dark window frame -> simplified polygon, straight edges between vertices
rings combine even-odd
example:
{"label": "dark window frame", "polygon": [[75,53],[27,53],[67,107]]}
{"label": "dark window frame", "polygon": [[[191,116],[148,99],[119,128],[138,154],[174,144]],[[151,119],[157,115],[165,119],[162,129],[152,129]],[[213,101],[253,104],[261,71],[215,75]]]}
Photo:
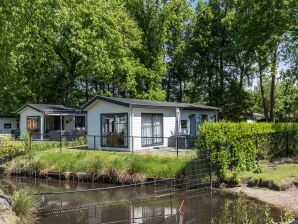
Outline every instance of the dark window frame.
{"label": "dark window frame", "polygon": [[182,119],[184,120],[181,120],[181,129],[183,129],[187,128],[187,123],[188,123],[186,119]]}
{"label": "dark window frame", "polygon": [[[141,145],[142,147],[159,146],[164,144],[164,114],[162,113],[141,113]],[[152,124],[153,122],[153,115],[158,115],[162,117],[161,122],[162,120],[161,125],[161,137],[156,137],[152,136],[151,139],[152,137],[152,142],[154,142],[153,139],[156,138],[161,138],[162,140],[161,142],[149,144],[144,144],[143,142],[143,138],[151,138],[149,137],[143,137],[143,132],[142,134],[143,128],[142,129],[143,122],[143,118],[142,116],[145,115],[151,115],[152,120]],[[153,132],[153,125],[152,126],[152,134]]]}
{"label": "dark window frame", "polygon": [[[118,148],[129,148],[129,119],[128,119],[129,117],[127,112],[123,112],[125,113],[106,113],[100,114],[100,139],[101,139],[100,143],[101,147]],[[127,136],[124,136],[124,139],[127,138],[127,145],[124,144],[123,146],[113,146],[103,145],[103,138],[106,137],[103,133],[103,117],[107,115],[113,115],[115,120],[115,115],[125,115],[127,120],[126,125]],[[115,129],[115,127],[112,128]],[[115,123],[114,124],[115,126]]]}
{"label": "dark window frame", "polygon": [[4,123],[4,129],[11,129],[12,128],[12,124],[10,123]]}
{"label": "dark window frame", "polygon": [[[85,128],[86,126],[86,117],[84,116],[75,116],[75,128]],[[79,119],[83,119],[83,126],[81,127],[82,126],[78,126],[78,120],[77,122],[78,117]]]}

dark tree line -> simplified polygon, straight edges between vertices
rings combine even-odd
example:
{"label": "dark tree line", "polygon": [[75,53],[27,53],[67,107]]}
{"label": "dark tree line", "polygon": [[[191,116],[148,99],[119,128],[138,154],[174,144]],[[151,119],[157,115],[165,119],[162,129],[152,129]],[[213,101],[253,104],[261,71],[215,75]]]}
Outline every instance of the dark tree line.
{"label": "dark tree line", "polygon": [[112,96],[185,102],[202,103],[223,108],[223,118],[236,121],[243,119],[246,114],[252,111],[263,113],[267,121],[283,120],[288,121],[298,121],[298,72],[297,68],[298,40],[298,8],[296,0],[266,0],[262,1],[252,0],[210,0],[206,3],[200,1],[194,8],[188,0],[127,0],[123,1],[115,0],[108,1],[98,0],[68,0],[64,1],[52,0],[41,1],[31,0],[7,1],[0,2],[0,107],[2,112],[11,112],[26,102],[45,103],[58,103],[75,106],[81,105],[97,94]]}

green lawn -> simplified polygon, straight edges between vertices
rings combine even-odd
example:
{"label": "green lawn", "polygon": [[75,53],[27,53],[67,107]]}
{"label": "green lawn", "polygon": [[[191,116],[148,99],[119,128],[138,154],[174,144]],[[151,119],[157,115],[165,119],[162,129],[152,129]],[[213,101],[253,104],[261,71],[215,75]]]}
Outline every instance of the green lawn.
{"label": "green lawn", "polygon": [[253,173],[252,171],[248,172],[244,172],[241,176],[242,181],[245,182],[251,182],[263,180],[261,181],[266,182],[271,182],[278,186],[287,185],[291,185],[295,183],[298,183],[298,164],[288,164],[283,164],[277,165],[274,167],[269,167],[265,165],[262,165],[263,169],[263,173]]}
{"label": "green lawn", "polygon": [[175,177],[186,165],[188,162],[196,156],[195,152],[191,153],[180,153],[178,159],[175,153],[135,153],[96,151],[91,151],[68,149],[64,149],[61,153],[59,150],[43,151],[38,151],[32,152],[27,155],[19,157],[10,163],[8,170],[20,172],[28,170],[43,170],[47,172],[56,171],[65,172],[72,172],[77,173],[84,172],[96,175],[104,174],[102,175],[113,173],[120,174],[124,173],[128,175],[141,174],[146,177],[167,178]]}

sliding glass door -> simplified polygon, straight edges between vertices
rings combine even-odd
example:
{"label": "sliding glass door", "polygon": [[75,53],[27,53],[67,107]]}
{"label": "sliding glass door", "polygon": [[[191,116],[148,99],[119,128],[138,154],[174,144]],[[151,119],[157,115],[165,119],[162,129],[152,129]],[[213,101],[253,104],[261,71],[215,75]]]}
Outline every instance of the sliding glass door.
{"label": "sliding glass door", "polygon": [[117,114],[102,114],[101,117],[101,146],[106,147],[116,147],[127,148],[128,146],[128,114],[126,113],[121,113]]}
{"label": "sliding glass door", "polygon": [[141,126],[142,130],[142,146],[147,146],[162,145],[163,143],[163,115],[161,114],[146,114],[141,114],[142,122]]}

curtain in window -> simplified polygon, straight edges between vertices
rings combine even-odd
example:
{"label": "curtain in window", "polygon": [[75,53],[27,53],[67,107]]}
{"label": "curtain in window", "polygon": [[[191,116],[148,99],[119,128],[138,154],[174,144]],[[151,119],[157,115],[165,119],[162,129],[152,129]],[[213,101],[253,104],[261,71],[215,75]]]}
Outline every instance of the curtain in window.
{"label": "curtain in window", "polygon": [[152,138],[153,134],[152,123],[152,115],[150,114],[142,114],[142,145],[146,146],[147,145],[152,145]]}
{"label": "curtain in window", "polygon": [[163,137],[163,129],[162,131],[163,125],[163,116],[159,114],[142,114],[142,146],[147,146],[159,144],[162,144],[163,140],[162,135]]}

